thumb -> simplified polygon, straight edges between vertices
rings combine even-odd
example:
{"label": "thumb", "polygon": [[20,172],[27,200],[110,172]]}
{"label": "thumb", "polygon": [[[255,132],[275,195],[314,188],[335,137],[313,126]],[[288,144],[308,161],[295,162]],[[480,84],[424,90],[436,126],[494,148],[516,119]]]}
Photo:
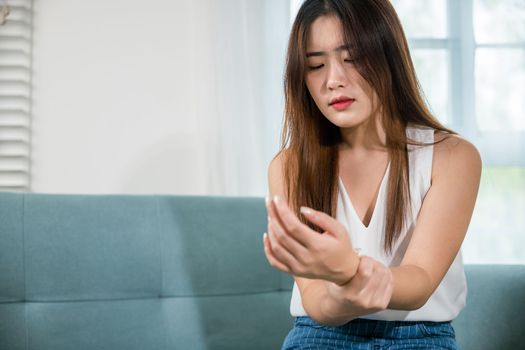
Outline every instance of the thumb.
{"label": "thumb", "polygon": [[346,234],[345,228],[334,218],[324,212],[318,211],[308,207],[302,206],[300,209],[301,214],[309,221],[322,229],[328,233],[336,237],[341,235]]}

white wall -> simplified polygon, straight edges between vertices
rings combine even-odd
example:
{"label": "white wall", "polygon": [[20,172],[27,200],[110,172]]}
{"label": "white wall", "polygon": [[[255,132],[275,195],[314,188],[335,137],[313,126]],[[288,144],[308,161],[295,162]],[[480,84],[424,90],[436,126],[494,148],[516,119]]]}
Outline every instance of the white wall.
{"label": "white wall", "polygon": [[[213,148],[209,131],[210,107],[202,107],[215,96],[206,96],[206,87],[214,82],[210,77],[213,66],[195,67],[196,62],[204,62],[199,56],[208,54],[211,49],[198,47],[206,37],[206,1],[186,0],[44,0],[34,0],[33,146],[32,191],[63,193],[163,193],[186,194],[230,194],[214,180],[214,154],[208,151]],[[277,101],[272,110],[274,121],[262,128],[263,137],[270,138],[269,144],[277,146],[281,101]],[[277,74],[273,81],[276,97],[281,95],[281,75]],[[267,149],[257,156],[265,167],[273,151]],[[247,191],[244,195],[263,194],[265,183]],[[284,17],[287,24],[287,12]]]}

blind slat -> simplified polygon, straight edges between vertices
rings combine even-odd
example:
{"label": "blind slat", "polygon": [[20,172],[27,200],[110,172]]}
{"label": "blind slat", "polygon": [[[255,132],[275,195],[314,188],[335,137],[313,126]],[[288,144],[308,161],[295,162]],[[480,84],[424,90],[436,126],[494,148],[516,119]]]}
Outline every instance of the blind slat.
{"label": "blind slat", "polygon": [[27,141],[19,139],[11,139],[3,138],[5,139],[0,139],[0,144],[4,143],[17,144],[22,144],[27,145],[28,143]]}
{"label": "blind slat", "polygon": [[30,157],[26,154],[6,154],[4,155],[0,155],[0,159],[4,158],[7,159],[27,159]]}
{"label": "blind slat", "polygon": [[28,171],[26,170],[16,170],[10,169],[6,170],[0,169],[0,174],[28,174]]}
{"label": "blind slat", "polygon": [[28,82],[24,80],[20,79],[11,79],[7,78],[7,79],[1,77],[1,74],[0,76],[0,84],[5,84],[3,85],[12,84],[27,84]]}
{"label": "blind slat", "polygon": [[[24,65],[8,65],[0,64],[0,71],[3,70],[8,70],[6,71],[15,70],[19,70],[30,71],[29,67],[28,67]],[[1,41],[1,37],[0,39]]]}
{"label": "blind slat", "polygon": [[11,24],[20,25],[25,27],[29,27],[31,26],[31,22],[28,20],[14,19],[10,19],[8,16],[7,22]]}
{"label": "blind slat", "polygon": [[12,94],[10,95],[1,95],[0,98],[0,102],[4,101],[15,100],[25,100],[29,101],[29,96],[25,95],[16,95]]}
{"label": "blind slat", "polygon": [[29,187],[27,186],[0,186],[0,191],[5,192],[25,192],[29,191]]}
{"label": "blind slat", "polygon": [[9,42],[17,42],[22,41],[28,42],[32,39],[28,36],[18,35],[4,35],[0,34],[0,41]]}
{"label": "blind slat", "polygon": [[11,0],[9,6],[11,10],[11,12],[17,11],[18,12],[26,12],[27,15],[30,15],[31,9],[31,7],[29,6],[17,4],[13,4]]}
{"label": "blind slat", "polygon": [[1,48],[0,50],[0,54],[5,55],[17,55],[28,56],[30,53],[27,51],[20,49],[5,49]]}
{"label": "blind slat", "polygon": [[25,131],[27,130],[27,126],[19,125],[4,125],[0,124],[0,129],[9,131],[10,130],[21,130]]}
{"label": "blind slat", "polygon": [[4,114],[21,114],[28,115],[27,111],[21,110],[22,109],[4,108],[0,108],[0,116]]}

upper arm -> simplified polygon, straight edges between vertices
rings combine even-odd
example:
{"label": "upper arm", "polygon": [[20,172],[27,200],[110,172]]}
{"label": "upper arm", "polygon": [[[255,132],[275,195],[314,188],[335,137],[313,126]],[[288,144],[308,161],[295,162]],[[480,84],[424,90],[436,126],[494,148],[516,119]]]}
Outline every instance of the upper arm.
{"label": "upper arm", "polygon": [[269,195],[272,197],[277,195],[282,198],[286,198],[285,195],[284,169],[283,165],[286,155],[285,151],[281,151],[280,153],[273,158],[269,165],[268,170],[268,177]]}
{"label": "upper arm", "polygon": [[[412,238],[402,261],[401,265],[414,265],[424,270],[428,276],[430,283],[429,290],[430,294],[437,288],[456,256],[464,239],[473,211],[479,187],[481,172],[481,159],[478,151],[471,143],[456,136],[450,136],[441,142],[434,145],[434,153],[431,185],[423,201],[416,223]],[[442,138],[441,134],[436,134],[436,139]]]}

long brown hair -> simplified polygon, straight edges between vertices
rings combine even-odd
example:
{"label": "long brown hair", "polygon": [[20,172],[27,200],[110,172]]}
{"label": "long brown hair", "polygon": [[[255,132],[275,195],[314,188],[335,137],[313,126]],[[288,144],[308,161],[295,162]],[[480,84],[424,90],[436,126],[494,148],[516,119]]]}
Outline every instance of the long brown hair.
{"label": "long brown hair", "polygon": [[429,127],[451,134],[456,132],[446,128],[432,115],[423,98],[415,73],[404,32],[396,13],[389,0],[306,0],[300,8],[293,24],[289,40],[284,84],[285,92],[285,116],[281,141],[281,152],[285,151],[284,177],[287,200],[301,219],[312,228],[318,229],[299,215],[299,206],[308,206],[335,216],[338,178],[338,148],[342,140],[339,128],[324,117],[313,100],[305,83],[307,34],[313,22],[320,16],[335,16],[340,20],[343,28],[343,36],[347,43],[351,43],[356,69],[377,93],[383,113],[382,118],[390,160],[390,173],[388,181],[387,208],[384,247],[385,252],[391,252],[395,241],[406,224],[406,216],[410,199],[408,158],[407,145],[433,146],[408,139],[405,132],[408,123]]}

